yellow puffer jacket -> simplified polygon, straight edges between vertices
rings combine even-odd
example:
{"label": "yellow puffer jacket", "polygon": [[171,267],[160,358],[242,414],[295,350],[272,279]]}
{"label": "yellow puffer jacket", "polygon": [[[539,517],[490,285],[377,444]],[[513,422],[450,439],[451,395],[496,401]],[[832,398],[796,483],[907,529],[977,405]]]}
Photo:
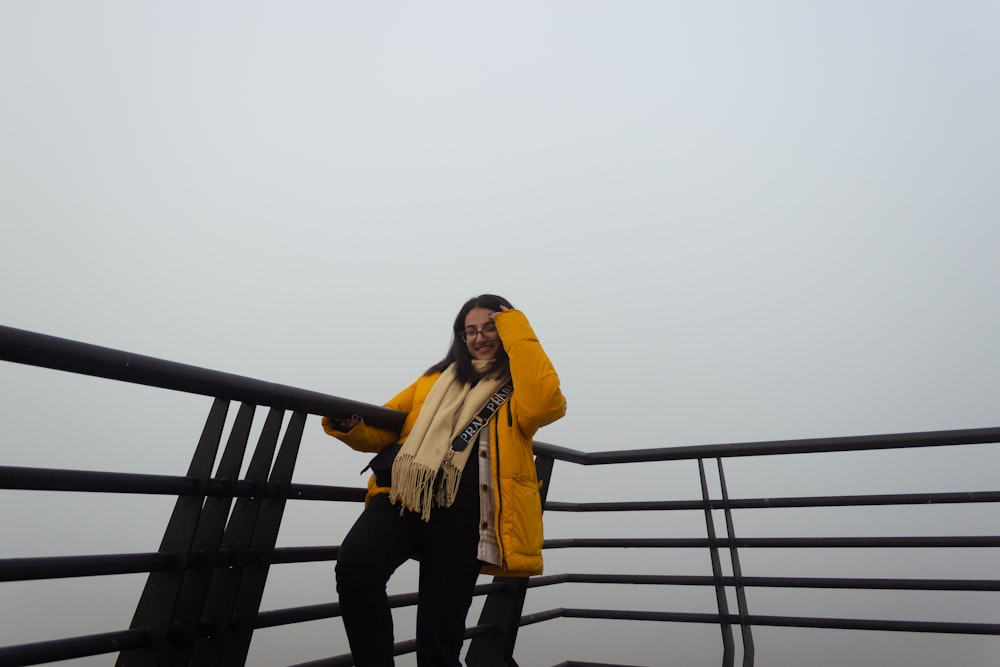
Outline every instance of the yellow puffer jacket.
{"label": "yellow puffer jacket", "polygon": [[[523,313],[515,309],[497,313],[494,319],[500,338],[509,357],[514,393],[488,423],[495,506],[494,522],[501,555],[501,567],[485,566],[482,572],[504,576],[527,576],[539,574],[543,571],[542,547],[543,543],[542,509],[537,476],[532,450],[532,438],[539,428],[565,416],[566,404],[557,374]],[[377,452],[390,443],[405,441],[431,388],[439,374],[422,376],[387,403],[385,407],[409,413],[399,432],[369,427],[363,422],[347,432],[338,431],[327,417],[322,418],[324,430],[359,451]],[[375,486],[373,475],[369,480],[366,501],[378,494],[390,492],[388,488]]]}

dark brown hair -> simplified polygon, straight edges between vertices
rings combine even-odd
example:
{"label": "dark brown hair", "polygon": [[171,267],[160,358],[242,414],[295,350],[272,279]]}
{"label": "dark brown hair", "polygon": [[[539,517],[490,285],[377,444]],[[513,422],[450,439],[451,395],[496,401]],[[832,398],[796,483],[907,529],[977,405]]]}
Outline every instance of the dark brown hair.
{"label": "dark brown hair", "polygon": [[[454,362],[457,377],[460,381],[470,384],[474,384],[480,380],[472,362],[473,358],[463,338],[466,317],[474,308],[483,308],[500,313],[502,306],[513,310],[513,305],[505,298],[490,294],[483,294],[470,299],[463,305],[454,321],[452,341],[448,352],[443,359],[428,369],[425,374],[429,375],[437,372],[441,372]],[[500,347],[492,373],[502,376],[509,373],[509,358],[500,339]]]}

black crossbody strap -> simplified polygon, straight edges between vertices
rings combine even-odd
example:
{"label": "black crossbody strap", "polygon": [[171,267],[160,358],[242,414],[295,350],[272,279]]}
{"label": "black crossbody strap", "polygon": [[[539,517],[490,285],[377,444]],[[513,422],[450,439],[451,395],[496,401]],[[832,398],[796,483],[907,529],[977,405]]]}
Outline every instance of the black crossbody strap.
{"label": "black crossbody strap", "polygon": [[513,386],[512,381],[508,381],[493,394],[481,410],[452,442],[452,449],[459,452],[464,450],[482,428],[510,396],[513,392]]}

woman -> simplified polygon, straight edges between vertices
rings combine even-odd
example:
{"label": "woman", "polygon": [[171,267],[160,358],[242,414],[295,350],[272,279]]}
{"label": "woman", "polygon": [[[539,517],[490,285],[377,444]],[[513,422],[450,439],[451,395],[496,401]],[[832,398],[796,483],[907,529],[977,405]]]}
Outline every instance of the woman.
{"label": "woman", "polygon": [[360,451],[377,452],[398,442],[403,444],[392,466],[392,482],[369,480],[365,509],[342,543],[337,560],[337,586],[343,619],[356,667],[393,666],[392,618],[386,592],[387,579],[406,559],[420,557],[416,644],[417,662],[421,667],[460,666],[459,659],[468,611],[479,572],[508,576],[527,576],[542,573],[542,510],[531,440],[539,428],[564,416],[566,407],[558,376],[524,315],[502,297],[486,294],[466,301],[455,320],[449,353],[385,406],[409,414],[399,431],[369,427],[359,417],[322,419],[325,431]]}

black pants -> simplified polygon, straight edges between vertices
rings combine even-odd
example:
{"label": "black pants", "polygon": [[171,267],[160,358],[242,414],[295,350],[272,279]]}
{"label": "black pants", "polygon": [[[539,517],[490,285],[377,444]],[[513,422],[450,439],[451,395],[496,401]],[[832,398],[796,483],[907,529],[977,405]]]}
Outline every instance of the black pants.
{"label": "black pants", "polygon": [[424,522],[417,513],[406,512],[401,516],[399,506],[391,504],[385,494],[372,499],[341,544],[336,567],[337,588],[343,620],[356,667],[393,667],[393,622],[386,592],[386,583],[395,570],[410,557],[417,557],[420,563],[416,637],[416,654],[419,667],[461,667],[459,656],[463,642],[466,618],[481,565],[477,557],[479,512],[478,465],[475,456],[471,456],[464,471],[455,503],[449,508],[433,508],[429,522]]}

